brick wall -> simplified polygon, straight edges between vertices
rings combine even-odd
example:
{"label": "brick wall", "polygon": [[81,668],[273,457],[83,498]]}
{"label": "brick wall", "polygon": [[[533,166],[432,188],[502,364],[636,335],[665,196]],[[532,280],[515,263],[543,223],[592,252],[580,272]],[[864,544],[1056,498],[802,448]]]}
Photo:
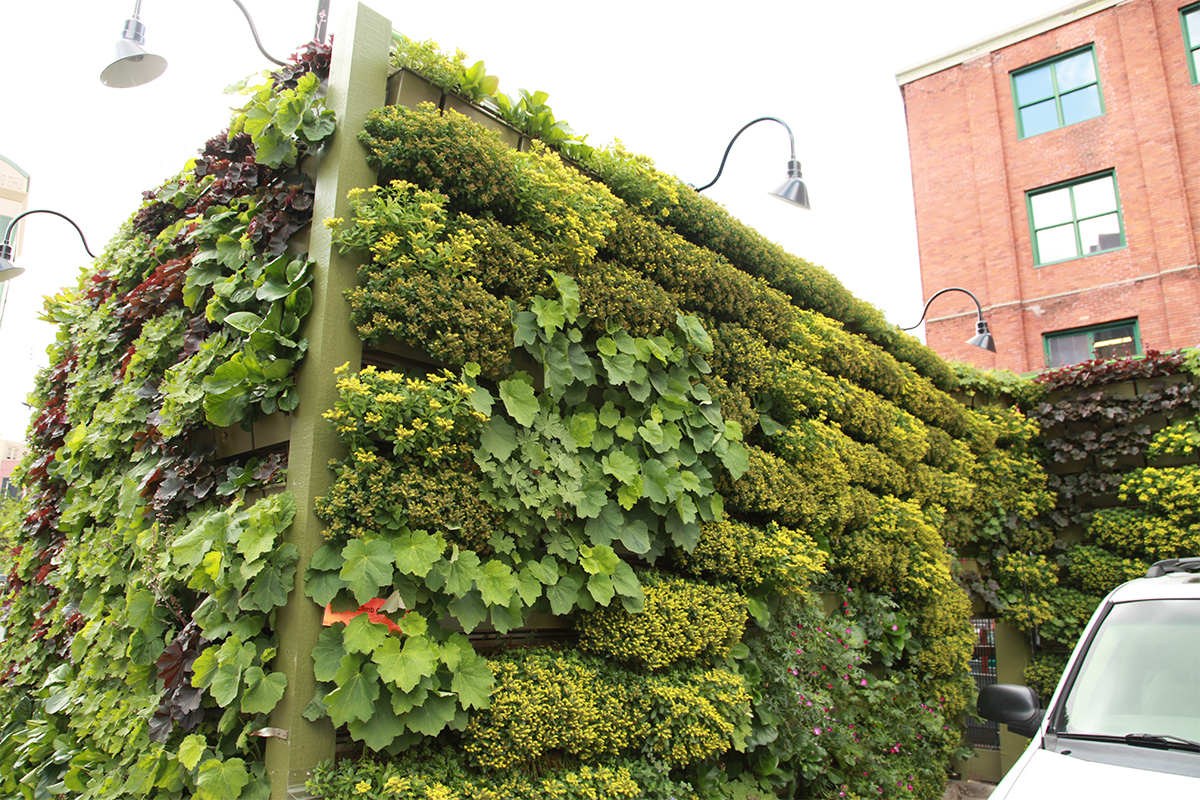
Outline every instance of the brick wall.
{"label": "brick wall", "polygon": [[[998,346],[996,355],[963,344],[974,332],[974,303],[955,292],[939,298],[929,312],[927,342],[946,358],[1023,372],[1043,367],[1042,333],[1138,317],[1144,348],[1171,349],[1200,344],[1200,270],[1196,269],[1200,232],[1200,86],[1191,86],[1179,17],[1180,0],[1128,0],[1117,5],[902,86],[908,123],[924,296],[951,285],[969,289],[980,299]],[[1116,170],[1127,247],[1041,267],[1034,267],[1025,192],[1104,170]],[[1102,116],[1019,141],[1009,73],[1088,44],[1094,45],[1105,112]]]}

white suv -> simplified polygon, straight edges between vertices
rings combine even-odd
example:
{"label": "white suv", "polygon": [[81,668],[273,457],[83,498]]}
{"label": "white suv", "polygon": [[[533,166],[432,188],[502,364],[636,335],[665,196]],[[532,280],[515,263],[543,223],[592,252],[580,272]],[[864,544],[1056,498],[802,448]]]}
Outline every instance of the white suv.
{"label": "white suv", "polygon": [[1008,725],[1010,731],[1033,738],[1030,745],[994,791],[990,800],[1035,800],[1039,798],[1200,798],[1200,557],[1158,562],[1143,578],[1120,585],[1104,599],[1091,618],[1067,664],[1047,711],[1041,711],[1036,693],[1024,686],[1000,684],[982,688],[977,704],[981,717]]}

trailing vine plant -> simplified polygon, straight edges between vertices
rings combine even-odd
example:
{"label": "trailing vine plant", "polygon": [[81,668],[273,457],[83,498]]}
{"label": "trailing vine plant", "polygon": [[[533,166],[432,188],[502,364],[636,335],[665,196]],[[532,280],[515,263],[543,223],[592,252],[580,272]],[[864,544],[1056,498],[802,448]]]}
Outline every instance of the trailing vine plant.
{"label": "trailing vine plant", "polygon": [[330,47],[313,43],[265,82],[253,87],[227,132],[211,139],[182,172],[152,192],[74,289],[47,300],[45,319],[60,325],[49,369],[39,376],[20,528],[7,533],[0,614],[0,797],[161,797],[266,798],[260,740],[251,737],[285,691],[286,677],[271,667],[278,643],[272,623],[293,582],[297,551],[281,539],[296,511],[290,494],[278,491],[286,474],[286,450],[219,456],[213,431],[297,408],[294,372],[307,347],[300,327],[311,306],[311,265],[306,256],[286,253],[288,242],[310,222],[313,185],[298,169],[305,153],[332,134],[334,121],[317,88],[328,72]]}

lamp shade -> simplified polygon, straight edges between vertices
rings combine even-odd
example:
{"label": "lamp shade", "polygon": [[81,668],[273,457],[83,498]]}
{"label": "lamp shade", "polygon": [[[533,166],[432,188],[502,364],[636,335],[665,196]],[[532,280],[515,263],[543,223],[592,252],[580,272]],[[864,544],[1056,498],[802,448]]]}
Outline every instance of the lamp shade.
{"label": "lamp shade", "polygon": [[777,188],[771,191],[770,194],[806,210],[810,210],[807,188],[803,180],[796,178],[787,180]]}
{"label": "lamp shade", "polygon": [[148,83],[162,74],[168,66],[165,58],[144,51],[144,25],[135,18],[127,20],[121,37],[116,44],[116,58],[102,72],[100,78],[103,85],[115,88],[127,88]]}
{"label": "lamp shade", "polygon": [[986,350],[995,354],[996,350],[994,343],[993,338],[989,331],[988,324],[985,320],[979,319],[976,323],[977,334],[970,339],[966,343]]}
{"label": "lamp shade", "polygon": [[788,161],[788,176],[784,183],[770,192],[770,194],[806,210],[810,210],[807,188],[801,176],[800,164],[795,158]]}
{"label": "lamp shade", "polygon": [[16,266],[11,260],[12,254],[12,246],[6,241],[0,244],[0,283],[4,282],[23,274],[24,269]]}

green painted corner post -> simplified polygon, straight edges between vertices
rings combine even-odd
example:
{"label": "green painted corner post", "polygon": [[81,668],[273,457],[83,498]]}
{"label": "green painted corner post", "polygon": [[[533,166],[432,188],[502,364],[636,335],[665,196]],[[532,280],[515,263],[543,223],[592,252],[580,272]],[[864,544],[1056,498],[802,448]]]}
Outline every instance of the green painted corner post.
{"label": "green painted corner post", "polygon": [[[995,637],[997,661],[997,682],[1025,685],[1024,669],[1032,662],[1032,652],[1030,644],[1029,634],[1014,627],[1005,622],[998,620],[995,627]],[[1000,725],[1000,774],[1002,778],[1009,771],[1030,743],[1031,739],[1008,731],[1006,726]]]}
{"label": "green painted corner post", "polygon": [[273,800],[287,800],[307,796],[303,785],[311,768],[334,754],[335,732],[328,719],[313,724],[301,715],[317,687],[310,655],[321,631],[322,609],[305,595],[303,574],[314,552],[324,544],[321,521],[314,514],[314,499],[327,491],[333,480],[327,463],[346,454],[323,415],[338,400],[334,370],[347,362],[357,371],[361,363],[362,343],[350,319],[350,309],[343,292],[357,284],[358,261],[338,254],[322,221],[331,217],[352,217],[347,196],[349,189],[374,185],[375,173],[366,163],[364,150],[356,138],[369,111],[385,103],[391,33],[390,21],[358,2],[340,18],[328,84],[327,106],[336,112],[338,130],[319,155],[309,254],[316,260],[312,307],[306,332],[310,348],[297,376],[301,401],[292,421],[287,486],[296,499],[297,515],[286,537],[301,553],[294,584],[287,605],[276,614],[279,648],[273,667],[287,677],[287,691],[271,715],[270,726],[286,733],[287,738],[273,737],[266,741],[266,766]]}

